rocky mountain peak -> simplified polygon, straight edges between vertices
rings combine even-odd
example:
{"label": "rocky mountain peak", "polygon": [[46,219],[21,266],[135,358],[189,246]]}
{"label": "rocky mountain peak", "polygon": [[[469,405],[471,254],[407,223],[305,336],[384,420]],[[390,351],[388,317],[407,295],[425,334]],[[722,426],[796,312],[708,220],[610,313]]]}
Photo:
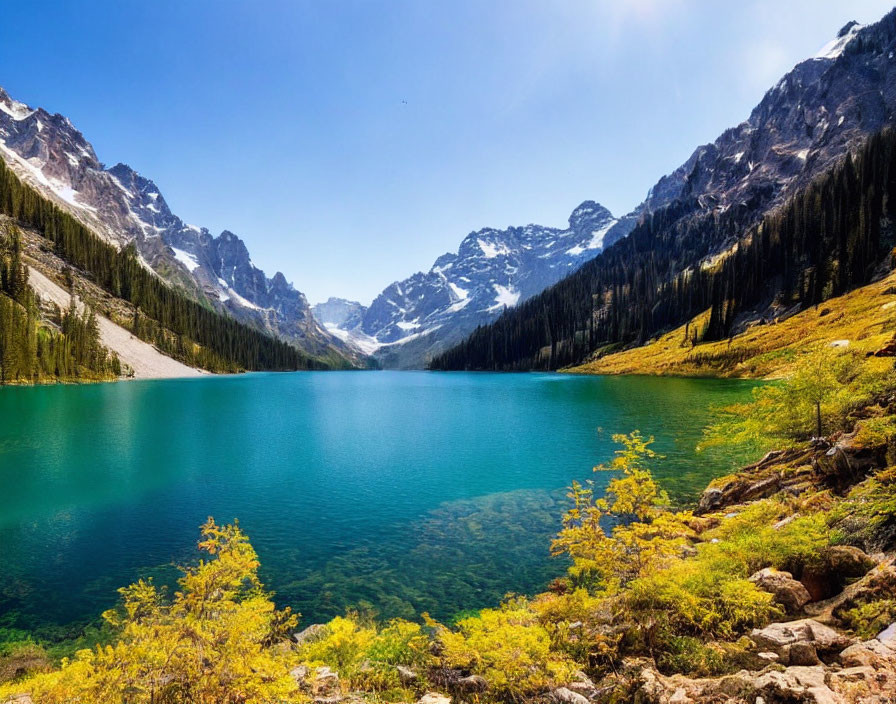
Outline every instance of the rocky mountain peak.
{"label": "rocky mountain peak", "polygon": [[841,28],[837,34],[837,38],[842,38],[849,34],[854,28],[860,28],[861,26],[859,22],[852,20],[846,24]]}
{"label": "rocky mountain peak", "polygon": [[582,234],[587,232],[590,233],[605,226],[609,221],[613,220],[612,213],[606,208],[600,204],[592,200],[586,200],[573,210],[568,220],[570,229],[578,233]]}

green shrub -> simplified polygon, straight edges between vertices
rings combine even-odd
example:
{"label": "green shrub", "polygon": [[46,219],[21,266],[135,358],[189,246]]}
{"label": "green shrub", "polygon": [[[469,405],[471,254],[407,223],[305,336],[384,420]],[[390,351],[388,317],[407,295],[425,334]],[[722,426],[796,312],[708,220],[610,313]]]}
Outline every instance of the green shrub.
{"label": "green shrub", "polygon": [[896,599],[884,599],[863,604],[847,611],[841,617],[845,625],[855,632],[857,636],[863,639],[872,639],[896,620]]}
{"label": "green shrub", "polygon": [[445,666],[470,670],[486,678],[493,692],[499,696],[515,699],[542,691],[547,688],[568,682],[579,666],[563,654],[553,651],[550,634],[539,621],[537,615],[524,600],[514,600],[504,604],[500,609],[484,609],[478,616],[461,620],[456,631],[443,630],[439,636],[444,648],[442,657]]}

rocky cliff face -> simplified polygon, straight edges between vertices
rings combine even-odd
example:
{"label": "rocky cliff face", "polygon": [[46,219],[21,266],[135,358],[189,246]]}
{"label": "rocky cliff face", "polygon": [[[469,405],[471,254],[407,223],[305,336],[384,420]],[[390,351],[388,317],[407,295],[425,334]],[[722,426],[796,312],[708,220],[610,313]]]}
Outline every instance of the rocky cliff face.
{"label": "rocky cliff face", "polygon": [[355,315],[336,324],[331,320],[330,328],[349,342],[375,355],[386,367],[423,367],[429,357],[463,338],[479,325],[492,321],[506,309],[540,292],[598,254],[603,247],[626,235],[634,223],[633,217],[619,221],[604,207],[593,201],[586,201],[574,210],[565,229],[532,225],[503,229],[485,228],[469,234],[461,243],[456,253],[447,253],[438,258],[428,272],[421,272],[387,287],[361,315]]}
{"label": "rocky cliff face", "polygon": [[724,132],[715,142],[697,148],[685,163],[655,184],[637,212],[657,209],[677,200],[696,198],[702,210],[719,213],[732,208],[755,212],[757,216],[778,204],[817,175],[826,170],[873,133],[892,121],[896,110],[896,14],[892,12],[876,24],[865,27],[851,21],[817,55],[798,64],[767,92],[746,121]]}
{"label": "rocky cliff face", "polygon": [[270,278],[253,264],[243,240],[227,230],[214,238],[207,229],[187,224],[171,212],[158,186],[123,163],[106,169],[98,160],[91,145],[66,117],[23,105],[0,88],[0,153],[18,175],[118,247],[133,243],[144,262],[165,279],[236,318],[286,339],[311,354],[346,353],[348,349],[314,320],[307,299],[278,272]]}

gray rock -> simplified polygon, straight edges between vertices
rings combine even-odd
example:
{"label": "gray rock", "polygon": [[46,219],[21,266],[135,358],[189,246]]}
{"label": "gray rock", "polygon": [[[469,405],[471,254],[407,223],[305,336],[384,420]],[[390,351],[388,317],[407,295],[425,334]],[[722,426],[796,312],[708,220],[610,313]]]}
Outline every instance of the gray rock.
{"label": "gray rock", "polygon": [[896,667],[896,642],[889,640],[883,643],[875,638],[867,641],[856,643],[842,650],[839,655],[840,662],[846,667],[856,667],[865,666],[876,667],[891,666]]}
{"label": "gray rock", "polygon": [[327,626],[324,624],[313,624],[298,632],[294,633],[292,637],[296,644],[300,645],[316,641],[326,635],[327,631]]}
{"label": "gray rock", "polygon": [[896,622],[891,624],[877,636],[877,640],[883,642],[891,642],[896,643]]}
{"label": "gray rock", "polygon": [[452,699],[448,696],[437,692],[427,692],[418,700],[418,704],[451,704]]}
{"label": "gray rock", "polygon": [[781,656],[782,660],[789,659],[791,646],[798,643],[811,643],[815,648],[818,654],[838,652],[852,643],[851,639],[831,628],[811,619],[804,619],[785,623],[774,623],[762,629],[754,629],[749,637],[763,650],[775,652]]}
{"label": "gray rock", "polygon": [[551,699],[559,704],[590,704],[588,699],[584,696],[565,687],[560,687],[551,692]]}
{"label": "gray rock", "polygon": [[840,704],[843,700],[827,686],[825,669],[821,666],[812,667],[788,667],[784,672],[772,671],[761,675],[755,679],[754,684],[756,691],[768,701],[779,702],[813,702],[817,704]]}

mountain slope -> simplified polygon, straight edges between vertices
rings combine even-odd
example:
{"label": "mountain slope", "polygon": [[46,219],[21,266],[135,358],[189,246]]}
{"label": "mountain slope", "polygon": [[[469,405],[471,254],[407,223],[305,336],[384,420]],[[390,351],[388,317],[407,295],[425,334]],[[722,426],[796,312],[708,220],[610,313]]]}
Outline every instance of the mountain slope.
{"label": "mountain slope", "polygon": [[66,117],[22,105],[0,88],[0,154],[16,175],[118,249],[133,243],[141,261],[167,281],[183,288],[192,298],[259,329],[272,333],[314,356],[356,356],[315,322],[305,296],[294,288],[280,272],[269,278],[253,264],[243,241],[227,230],[214,238],[207,229],[186,224],[170,210],[158,187],[123,163],[107,169],[98,160],[91,145]]}
{"label": "mountain slope", "polygon": [[[181,290],[164,281],[139,258],[134,245],[118,248],[19,178],[5,163],[0,162],[0,213],[10,224],[5,228],[13,233],[20,228],[29,234],[34,246],[31,264],[41,261],[41,273],[46,274],[55,267],[60,279],[71,289],[79,281],[90,289],[93,309],[100,305],[105,315],[128,330],[134,336],[150,343],[165,354],[191,366],[213,371],[234,372],[242,370],[288,370],[325,368],[333,362],[310,356],[287,343],[198,302]],[[28,286],[15,285],[16,293]],[[13,270],[24,271],[24,267],[14,266]]]}
{"label": "mountain slope", "polygon": [[572,212],[567,229],[529,225],[504,229],[485,228],[469,234],[461,243],[457,252],[444,254],[436,260],[431,269],[390,285],[366,308],[358,307],[351,316],[337,322],[332,315],[332,306],[314,308],[318,319],[351,344],[375,356],[384,366],[402,368],[422,367],[433,355],[462,339],[477,327],[495,319],[504,311],[540,292],[595,256],[606,246],[625,236],[634,224],[633,218],[617,220],[605,207],[587,200]]}
{"label": "mountain slope", "polygon": [[[658,182],[640,207],[640,221],[631,234],[567,279],[527,303],[434,362],[435,368],[551,368],[583,361],[590,353],[609,344],[642,342],[655,333],[682,324],[697,312],[716,305],[709,335],[727,334],[770,305],[778,294],[794,295],[792,276],[806,264],[798,259],[781,277],[764,290],[765,298],[751,302],[752,312],[738,307],[739,321],[731,314],[743,282],[711,277],[750,237],[759,221],[859,148],[867,138],[892,121],[896,110],[896,10],[874,25],[862,28],[850,22],[823,52],[797,66],[767,93],[746,122],[722,134],[714,143],[698,148],[684,165]],[[783,245],[777,252],[791,256],[812,258]],[[842,195],[859,196],[845,187],[836,191]],[[856,179],[855,172],[843,171],[840,177]],[[807,297],[816,300],[820,291]]]}

